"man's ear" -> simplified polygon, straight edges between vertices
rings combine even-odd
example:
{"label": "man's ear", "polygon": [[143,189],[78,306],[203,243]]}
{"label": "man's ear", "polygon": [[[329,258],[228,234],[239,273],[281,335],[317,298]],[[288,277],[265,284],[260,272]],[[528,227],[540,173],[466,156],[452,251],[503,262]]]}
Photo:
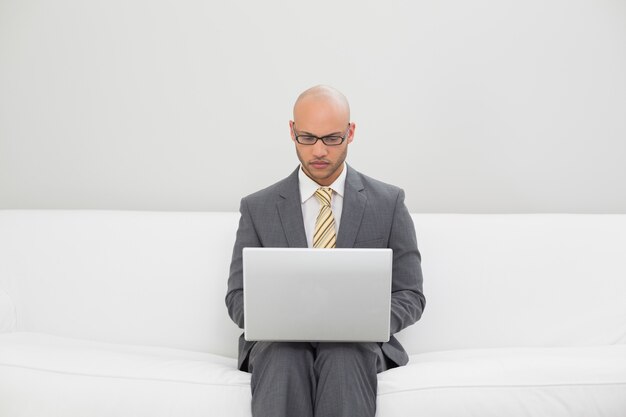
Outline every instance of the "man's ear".
{"label": "man's ear", "polygon": [[289,126],[290,134],[292,141],[295,142],[294,127],[295,122],[292,120],[289,121]]}
{"label": "man's ear", "polygon": [[347,138],[347,142],[348,144],[352,142],[354,138],[354,134],[356,126],[355,123],[350,123],[350,126]]}

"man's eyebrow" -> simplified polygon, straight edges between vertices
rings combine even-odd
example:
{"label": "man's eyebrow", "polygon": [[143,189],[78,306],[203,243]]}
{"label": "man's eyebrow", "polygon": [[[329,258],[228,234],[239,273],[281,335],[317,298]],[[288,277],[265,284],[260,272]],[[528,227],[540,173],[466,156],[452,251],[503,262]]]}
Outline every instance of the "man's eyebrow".
{"label": "man's eyebrow", "polygon": [[301,135],[311,136],[318,137],[337,136],[341,136],[342,132],[335,132],[327,134],[322,136],[318,136],[310,132],[304,131],[300,131]]}

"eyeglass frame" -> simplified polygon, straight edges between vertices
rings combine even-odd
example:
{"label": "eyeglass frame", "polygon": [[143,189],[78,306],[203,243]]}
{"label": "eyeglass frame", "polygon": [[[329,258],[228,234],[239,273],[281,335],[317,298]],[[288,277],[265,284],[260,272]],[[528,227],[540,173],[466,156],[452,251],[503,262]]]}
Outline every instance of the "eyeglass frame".
{"label": "eyeglass frame", "polygon": [[[311,146],[315,145],[321,139],[325,146],[337,146],[342,145],[345,141],[350,131],[351,123],[348,123],[348,128],[343,136],[333,135],[328,135],[321,137],[315,135],[309,134],[297,134],[295,128],[295,123],[292,124],[292,129],[296,142],[304,146]],[[309,144],[300,142],[298,138],[302,136],[316,138],[315,142]],[[334,144],[330,144],[326,143],[325,139],[330,137],[337,138],[337,137],[341,138],[341,142]]]}

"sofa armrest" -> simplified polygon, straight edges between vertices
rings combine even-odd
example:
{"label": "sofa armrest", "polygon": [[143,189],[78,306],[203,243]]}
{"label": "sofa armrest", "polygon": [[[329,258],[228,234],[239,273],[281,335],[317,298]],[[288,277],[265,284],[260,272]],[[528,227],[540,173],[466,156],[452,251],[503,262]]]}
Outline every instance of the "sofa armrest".
{"label": "sofa armrest", "polygon": [[7,292],[2,288],[0,288],[0,333],[12,332],[16,330],[16,313],[15,306],[11,298]]}

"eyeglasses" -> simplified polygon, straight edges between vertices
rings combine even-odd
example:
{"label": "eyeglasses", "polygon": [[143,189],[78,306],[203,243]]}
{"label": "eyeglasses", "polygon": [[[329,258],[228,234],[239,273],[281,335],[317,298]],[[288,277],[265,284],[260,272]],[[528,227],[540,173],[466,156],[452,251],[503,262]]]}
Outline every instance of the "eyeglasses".
{"label": "eyeglasses", "polygon": [[323,144],[327,146],[337,146],[342,144],[346,138],[350,129],[350,125],[348,125],[348,128],[343,136],[331,135],[320,137],[308,134],[304,135],[300,135],[296,132],[294,123],[293,128],[293,132],[296,140],[299,144],[306,145],[314,145],[318,140],[322,140]]}

